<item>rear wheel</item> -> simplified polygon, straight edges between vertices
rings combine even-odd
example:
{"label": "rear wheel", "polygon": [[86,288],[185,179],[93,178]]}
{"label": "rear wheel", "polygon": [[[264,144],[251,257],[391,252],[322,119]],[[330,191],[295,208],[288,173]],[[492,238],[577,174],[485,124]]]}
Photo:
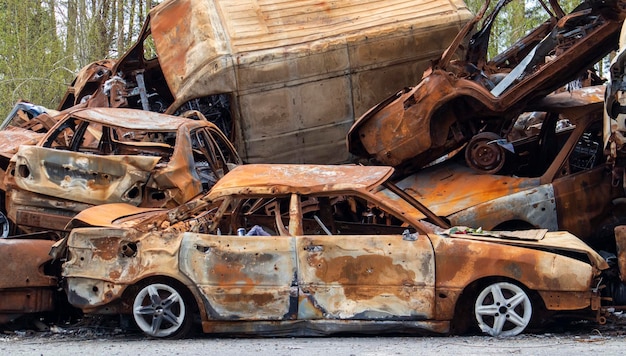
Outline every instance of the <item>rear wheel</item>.
{"label": "rear wheel", "polygon": [[146,335],[157,338],[181,338],[187,335],[191,327],[191,320],[188,306],[182,293],[174,287],[166,284],[157,283],[147,285],[141,289],[134,298],[133,309],[133,317],[136,324]]}
{"label": "rear wheel", "polygon": [[497,282],[491,284],[486,287],[477,295],[474,305],[474,314],[478,327],[484,332],[492,336],[514,336],[523,332],[531,322],[533,311],[532,303],[527,293],[519,286],[515,284],[507,282]]}

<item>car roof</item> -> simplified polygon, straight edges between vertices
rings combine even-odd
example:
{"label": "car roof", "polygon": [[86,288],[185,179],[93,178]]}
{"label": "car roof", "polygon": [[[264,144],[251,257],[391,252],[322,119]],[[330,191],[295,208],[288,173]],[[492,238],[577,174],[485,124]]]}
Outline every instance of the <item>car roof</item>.
{"label": "car roof", "polygon": [[209,194],[210,197],[228,194],[280,194],[292,193],[311,194],[321,192],[354,190],[371,191],[391,176],[394,171],[392,167],[380,166],[332,165],[268,164],[250,164],[238,166],[218,181]]}
{"label": "car roof", "polygon": [[130,129],[143,130],[176,130],[181,126],[187,124],[194,126],[207,126],[204,121],[194,120],[186,118],[163,114],[142,110],[123,108],[84,108],[76,111],[71,111],[69,115],[78,118],[111,126],[118,126]]}

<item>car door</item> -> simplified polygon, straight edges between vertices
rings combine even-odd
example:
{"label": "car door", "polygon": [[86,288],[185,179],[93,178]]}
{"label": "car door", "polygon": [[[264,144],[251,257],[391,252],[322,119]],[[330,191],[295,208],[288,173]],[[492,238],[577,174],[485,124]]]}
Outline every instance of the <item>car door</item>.
{"label": "car door", "polygon": [[302,197],[301,205],[302,215],[302,234],[296,237],[296,247],[298,263],[298,281],[300,300],[298,311],[298,319],[319,319],[323,318],[369,320],[421,320],[434,318],[434,256],[430,241],[424,236],[417,236],[409,226],[385,214],[380,206],[375,206],[357,197],[347,196],[330,197]]}
{"label": "car door", "polygon": [[[246,226],[244,221],[268,222],[273,218],[269,210],[259,209],[260,214],[271,219],[256,218],[250,214],[244,214],[250,211],[241,208],[243,201],[238,201],[232,209],[228,207],[226,216],[232,216],[231,220],[241,224],[238,228],[230,230],[222,223],[219,236],[214,234],[184,233],[179,256],[180,270],[191,279],[206,301],[205,305],[209,318],[217,320],[277,320],[292,319],[296,317],[297,299],[297,291],[295,285],[296,266],[295,253],[295,241],[294,237],[278,234],[276,229],[264,227],[260,225]],[[260,230],[264,231],[265,236],[257,234]]]}
{"label": "car door", "polygon": [[580,123],[581,127],[573,133],[566,147],[571,147],[564,160],[555,160],[554,165],[558,165],[559,169],[555,171],[555,177],[552,183],[556,202],[558,225],[559,230],[566,230],[583,239],[591,237],[597,229],[601,220],[609,215],[612,204],[612,200],[618,197],[618,188],[612,183],[613,177],[603,154],[602,131],[602,121],[600,117],[598,120]]}

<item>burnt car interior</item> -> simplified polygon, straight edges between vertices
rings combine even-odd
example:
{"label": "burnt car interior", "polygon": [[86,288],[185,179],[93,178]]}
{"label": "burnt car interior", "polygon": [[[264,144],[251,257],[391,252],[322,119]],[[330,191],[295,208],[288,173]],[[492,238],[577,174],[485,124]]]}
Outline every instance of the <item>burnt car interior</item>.
{"label": "burnt car interior", "polygon": [[[524,97],[544,95],[570,80],[572,85],[587,80],[589,85],[602,84],[602,79],[585,69],[583,73],[572,72],[568,78],[561,79],[554,75],[565,68],[575,68],[585,60],[587,65],[592,65],[614,47],[614,41],[596,43],[598,50],[586,56],[571,54],[565,55],[606,22],[606,12],[593,14],[591,2],[581,4],[566,16],[557,1],[550,1],[550,9],[545,3],[541,2],[549,17],[545,23],[492,59],[487,62],[487,51],[493,23],[499,12],[509,1],[500,0],[491,15],[485,19],[482,29],[472,36],[465,60],[457,63],[466,63],[463,67],[454,69],[455,62],[447,69],[461,74],[470,67],[469,77],[489,90],[492,95],[504,99],[510,90],[513,97],[512,103],[517,106],[524,103]],[[502,132],[510,135],[517,118],[502,121],[501,117],[496,116],[492,120],[488,118],[479,118],[480,126],[476,128],[480,131]],[[546,129],[539,135],[543,152],[549,153],[558,150],[558,141],[552,144],[550,137],[553,133]],[[540,72],[551,73],[539,82],[533,80]],[[555,126],[555,117],[545,123],[550,126]],[[519,93],[515,90],[517,86],[521,89]],[[481,138],[474,136],[473,140]],[[471,160],[467,162],[472,166]]]}
{"label": "burnt car interior", "polygon": [[279,197],[274,196],[239,199],[228,199],[221,202],[213,202],[208,208],[204,208],[190,220],[190,224],[194,226],[193,232],[212,233],[228,235],[245,235],[252,236],[259,235],[276,236],[307,235],[365,235],[414,234],[417,230],[399,218],[388,209],[356,195],[308,196],[298,196],[295,208],[290,195]]}
{"label": "burnt car interior", "polygon": [[[483,161],[489,159],[497,160],[499,166],[494,173],[512,175],[520,177],[541,177],[554,164],[557,157],[570,139],[576,139],[568,158],[556,174],[555,178],[583,171],[593,168],[603,163],[603,124],[600,112],[573,123],[558,113],[532,113],[539,117],[539,123],[534,125],[538,131],[533,135],[506,142],[514,149],[514,153],[503,147],[498,146],[497,138],[491,138],[482,145],[490,145],[490,148],[482,148],[491,155],[501,155],[506,157],[484,158]],[[578,124],[583,127],[577,129]],[[472,168],[472,164],[467,164]]]}
{"label": "burnt car interior", "polygon": [[[142,31],[142,36],[118,63],[114,69],[117,74],[106,81],[102,89],[108,98],[109,102],[107,106],[114,107],[125,107],[161,113],[165,113],[169,106],[173,103],[174,99],[161,70],[160,64],[154,50],[154,42],[152,38],[148,20],[146,26]],[[232,139],[234,121],[231,116],[230,95],[226,94],[217,94],[190,100],[177,108],[173,115],[179,116],[188,111],[198,111],[208,120],[216,125],[228,138]],[[76,103],[65,103],[62,108],[70,107]],[[198,119],[197,115],[192,117],[192,119]]]}

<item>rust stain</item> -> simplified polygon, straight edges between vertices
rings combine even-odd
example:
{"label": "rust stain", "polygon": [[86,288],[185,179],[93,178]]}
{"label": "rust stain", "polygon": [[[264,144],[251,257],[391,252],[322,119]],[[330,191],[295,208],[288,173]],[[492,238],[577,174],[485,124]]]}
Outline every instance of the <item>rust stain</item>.
{"label": "rust stain", "polygon": [[[338,283],[342,285],[347,298],[354,300],[365,300],[374,298],[378,296],[381,290],[377,289],[358,287],[356,286],[382,286],[415,285],[415,271],[406,270],[402,265],[394,264],[392,258],[388,256],[384,256],[366,255],[354,257],[350,256],[342,256],[330,259],[321,258],[311,255],[308,259],[309,265],[316,268],[316,276],[326,283]],[[406,299],[406,295],[396,288],[390,288],[389,292],[394,292],[396,296],[402,299]]]}
{"label": "rust stain", "polygon": [[100,238],[91,240],[91,242],[95,248],[94,255],[104,260],[112,260],[118,258],[119,244],[119,239],[115,237],[104,237]]}
{"label": "rust stain", "polygon": [[[246,294],[245,299],[246,303],[252,302],[254,304],[259,307],[262,307],[277,302],[277,295],[270,293],[255,293],[253,294]],[[239,294],[225,294],[219,299],[225,303],[235,303],[242,302],[242,296]],[[251,288],[245,289],[250,290]]]}

